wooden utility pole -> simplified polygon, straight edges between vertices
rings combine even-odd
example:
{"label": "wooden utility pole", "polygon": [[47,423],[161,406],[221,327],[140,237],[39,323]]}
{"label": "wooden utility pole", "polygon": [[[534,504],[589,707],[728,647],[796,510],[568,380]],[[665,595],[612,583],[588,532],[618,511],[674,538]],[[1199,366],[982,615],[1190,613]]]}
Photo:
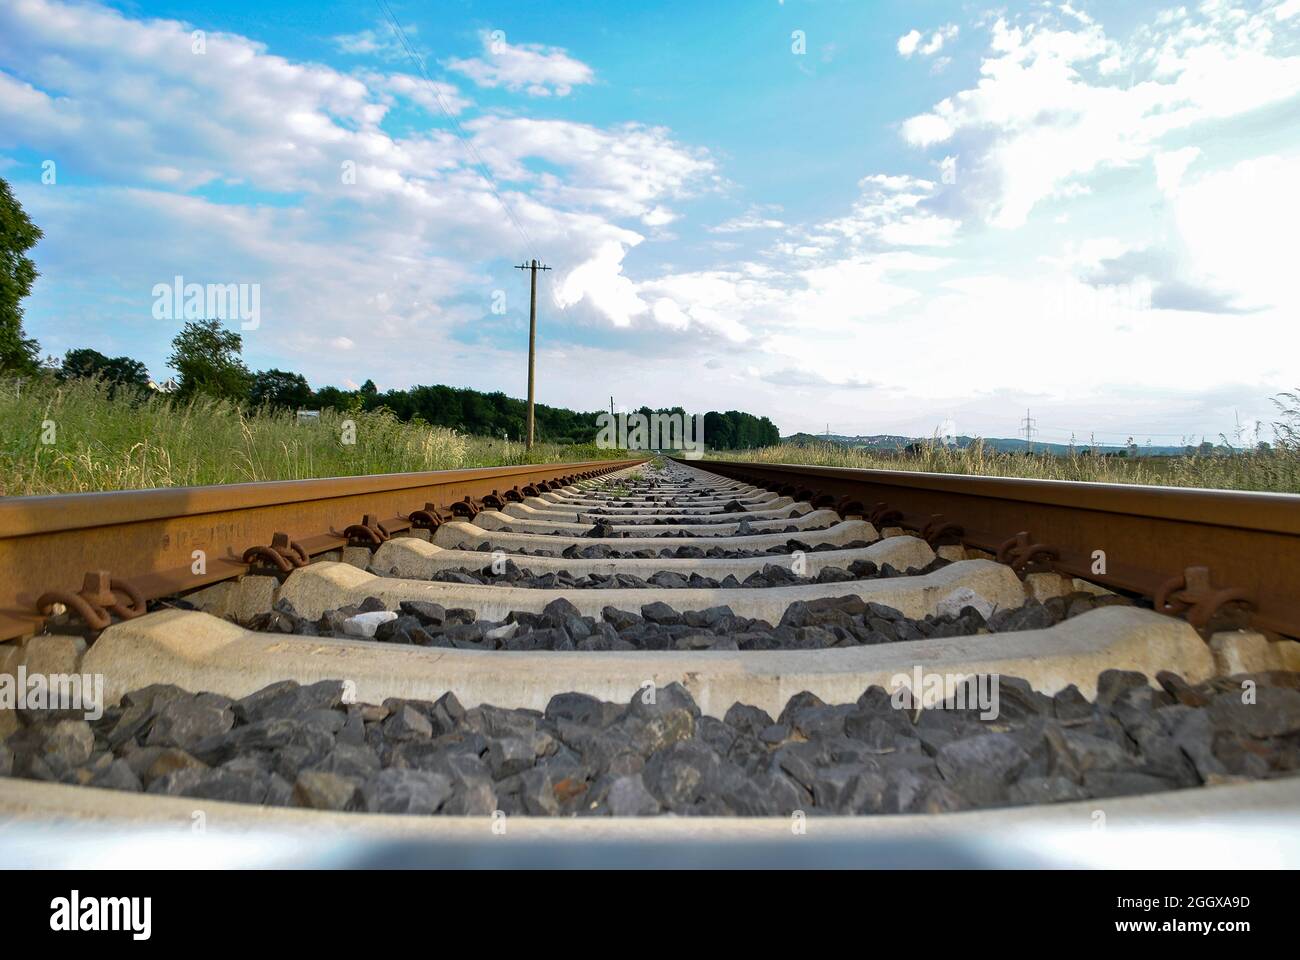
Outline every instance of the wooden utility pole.
{"label": "wooden utility pole", "polygon": [[540,265],[536,258],[515,268],[531,271],[530,319],[528,365],[527,433],[526,438],[526,449],[531,449],[534,442],[535,355],[537,288],[537,270],[551,270],[549,266]]}

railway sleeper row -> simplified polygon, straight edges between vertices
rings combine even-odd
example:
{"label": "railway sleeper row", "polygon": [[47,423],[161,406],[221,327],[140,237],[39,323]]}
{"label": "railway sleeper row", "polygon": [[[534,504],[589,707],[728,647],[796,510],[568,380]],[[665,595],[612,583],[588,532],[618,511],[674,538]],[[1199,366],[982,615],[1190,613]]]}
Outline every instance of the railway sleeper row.
{"label": "railway sleeper row", "polygon": [[87,787],[138,794],[145,805],[177,797],[325,811],[479,818],[678,815],[733,816],[936,814],[1034,804],[1085,804],[1098,799],[1286,779],[1300,768],[1300,645],[1241,630],[1203,636],[1186,623],[1087,584],[1046,572],[1021,577],[1004,564],[869,522],[854,513],[673,465],[630,470],[516,500],[367,548],[352,548],[279,577],[251,576],[202,591],[103,631],[92,645],[70,631],[0,646],[0,672],[9,679],[58,673],[103,678],[102,713],[93,718],[45,709],[38,703],[0,712],[0,809],[24,803],[23,783],[39,793]]}

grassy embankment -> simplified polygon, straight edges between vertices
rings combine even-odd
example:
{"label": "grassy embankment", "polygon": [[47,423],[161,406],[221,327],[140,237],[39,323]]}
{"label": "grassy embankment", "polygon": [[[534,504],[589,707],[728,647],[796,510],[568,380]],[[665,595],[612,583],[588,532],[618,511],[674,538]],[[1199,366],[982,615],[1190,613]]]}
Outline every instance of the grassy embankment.
{"label": "grassy embankment", "polygon": [[[539,443],[529,452],[520,443],[466,435],[447,428],[401,422],[386,411],[346,413],[325,409],[318,424],[298,424],[291,412],[265,410],[248,413],[226,402],[203,399],[180,405],[155,396],[137,400],[124,395],[110,397],[107,386],[93,381],[39,381],[0,381],[0,494],[22,495],[326,477],[516,464],[592,460],[625,456],[624,451],[600,450],[594,446]],[[867,451],[834,444],[782,445],[753,450],[709,452],[710,458],[962,474],[1300,493],[1300,396],[1283,395],[1276,439],[1269,451],[1186,457],[1094,457],[1081,452],[1071,457],[998,452],[977,445],[962,451],[932,442],[915,453]],[[355,444],[344,444],[343,422],[355,422]]]}
{"label": "grassy embankment", "polygon": [[[325,409],[318,424],[298,424],[292,412],[265,410],[248,413],[229,403],[201,398],[185,405],[154,396],[137,400],[123,394],[111,398],[107,386],[91,380],[62,383],[39,381],[0,381],[0,494],[26,495],[329,477],[531,463],[584,461],[625,456],[624,451],[598,450],[595,446],[540,443],[527,452],[522,443],[466,435],[447,428],[401,422],[386,411],[347,413]],[[344,444],[344,420],[355,422],[355,444]]]}
{"label": "grassy embankment", "polygon": [[1000,452],[977,445],[960,450],[937,443],[927,443],[916,453],[862,450],[831,443],[775,446],[752,450],[709,452],[708,458],[876,469],[1008,477],[1300,493],[1300,394],[1285,394],[1278,398],[1280,420],[1275,425],[1276,436],[1267,453],[1255,450],[1213,455],[1135,458],[1087,455],[1086,449],[1070,456]]}
{"label": "grassy embankment", "polygon": [[783,445],[752,450],[710,452],[705,458],[921,472],[1224,489],[1300,493],[1300,449],[1282,449],[1266,455],[1252,453],[1229,456],[1126,458],[1077,455],[1073,457],[988,451],[979,445],[960,451],[934,444],[917,453],[893,453],[858,450],[832,444],[812,444],[804,446]]}

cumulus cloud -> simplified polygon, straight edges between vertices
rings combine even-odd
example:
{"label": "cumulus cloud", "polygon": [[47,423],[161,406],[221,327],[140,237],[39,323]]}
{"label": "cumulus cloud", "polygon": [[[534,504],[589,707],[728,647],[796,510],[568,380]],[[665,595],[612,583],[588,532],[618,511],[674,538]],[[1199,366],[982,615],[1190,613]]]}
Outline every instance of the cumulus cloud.
{"label": "cumulus cloud", "polygon": [[1244,314],[1256,312],[1259,308],[1240,305],[1234,293],[1211,286],[1193,276],[1184,264],[1170,251],[1151,247],[1143,247],[1126,251],[1120,255],[1099,260],[1094,269],[1083,272],[1082,279],[1096,288],[1126,288],[1126,294],[1153,309],[1222,314]]}
{"label": "cumulus cloud", "polygon": [[473,101],[467,97],[453,84],[442,81],[430,81],[419,75],[404,73],[384,74],[361,74],[370,89],[377,94],[389,93],[393,97],[387,101],[390,105],[395,98],[418,104],[431,116],[439,116],[445,113],[457,116],[473,105]]}
{"label": "cumulus cloud", "polygon": [[486,31],[481,34],[483,53],[481,57],[448,60],[447,67],[468,77],[481,87],[504,87],[513,92],[522,91],[533,97],[569,96],[574,86],[594,83],[594,71],[587,65],[569,56],[563,49],[536,44],[511,45],[500,31]]}
{"label": "cumulus cloud", "polygon": [[1300,308],[1294,280],[1294,224],[1300,221],[1300,192],[1294,188],[1300,177],[1300,154],[1253,157],[1225,167],[1182,179],[1169,199],[1180,240],[1187,254],[1188,274],[1202,284],[1233,293],[1233,304],[1242,309],[1273,308],[1285,311]]}
{"label": "cumulus cloud", "polygon": [[[494,286],[484,264],[522,246],[514,221],[560,265],[559,285],[571,303],[584,303],[587,319],[618,324],[647,310],[622,273],[623,256],[643,238],[621,220],[657,227],[677,217],[667,202],[710,187],[714,163],[705,153],[676,143],[666,129],[629,124],[606,127],[485,114],[463,126],[500,185],[495,193],[454,133],[436,126],[399,136],[386,131],[382,121],[397,104],[415,104],[438,119],[442,110],[422,77],[364,70],[349,75],[324,65],[291,61],[242,36],[210,31],[203,54],[193,53],[190,25],[168,19],[133,19],[106,7],[41,0],[18,0],[0,9],[0,148],[22,145],[98,181],[85,187],[61,186],[22,197],[56,243],[42,244],[43,290],[59,291],[93,265],[128,288],[117,298],[121,324],[147,309],[151,285],[178,272],[201,282],[254,281],[263,285],[264,329],[247,340],[252,352],[273,339],[280,363],[310,358],[318,372],[363,323],[367,342],[444,334],[482,317]],[[473,106],[453,85],[440,82],[434,87],[452,113]]]}
{"label": "cumulus cloud", "polygon": [[958,26],[950,23],[943,26],[925,36],[918,29],[913,29],[897,39],[896,48],[899,54],[905,58],[910,58],[917,53],[927,57],[935,55],[943,48],[945,43],[953,40],[958,36],[959,30]]}
{"label": "cumulus cloud", "polygon": [[[757,264],[677,275],[672,285],[646,280],[637,286],[664,327],[702,329],[688,307],[704,295],[714,316],[734,319],[769,363],[754,362],[747,383],[816,394],[818,407],[793,422],[842,418],[861,425],[861,414],[830,385],[854,382],[877,346],[903,337],[919,357],[960,357],[973,365],[1020,371],[1017,387],[988,398],[952,397],[950,368],[890,363],[871,405],[873,417],[906,422],[903,410],[927,406],[987,424],[996,410],[1050,403],[1088,412],[1087,427],[1127,429],[1137,420],[1174,425],[1214,416],[1215,403],[1193,403],[1183,384],[1188,373],[1237,401],[1246,395],[1230,371],[1252,370],[1258,383],[1285,384],[1285,363],[1259,361],[1258,344],[1284,340],[1297,298],[1286,286],[1287,226],[1300,219],[1292,209],[1297,161],[1282,156],[1225,164],[1186,142],[1207,126],[1295,96],[1289,77],[1294,64],[1243,15],[1232,30],[1217,14],[1198,11],[1141,28],[1123,44],[1075,9],[1056,12],[1069,20],[994,21],[980,81],[903,126],[904,136],[919,147],[940,143],[936,181],[901,173],[867,175],[849,213],[817,223],[786,225]],[[1123,223],[1129,236],[1112,242],[1027,221],[1035,205],[1055,198],[1091,205],[1080,221]],[[1094,191],[1090,176],[1103,170],[1129,173],[1118,190]],[[1243,336],[1222,341],[1224,316],[1241,317]],[[1063,351],[1076,360],[1066,369],[1041,364],[1041,357]],[[984,220],[1008,229],[969,241]],[[1082,247],[1058,266],[1046,250]],[[1195,344],[1209,341],[1223,344],[1210,362]],[[918,56],[926,37],[919,32],[902,46]],[[1168,368],[1152,369],[1149,356],[1172,358]],[[1269,388],[1256,386],[1260,404]],[[932,419],[913,427],[929,432]]]}
{"label": "cumulus cloud", "polygon": [[741,269],[686,272],[672,274],[640,282],[637,289],[655,305],[652,319],[659,324],[678,330],[691,329],[735,343],[747,342],[752,336],[751,327],[758,325],[756,318],[767,305],[781,296],[778,291],[748,275]]}
{"label": "cumulus cloud", "polygon": [[921,40],[922,35],[918,30],[913,29],[898,39],[896,46],[899,54],[905,57],[909,57],[914,54]]}
{"label": "cumulus cloud", "polygon": [[1291,186],[1300,175],[1300,156],[1265,155],[1215,169],[1200,170],[1201,149],[1190,147],[1158,154],[1153,158],[1157,185],[1163,194],[1169,223],[1169,239],[1164,246],[1138,245],[1096,256],[1091,266],[1080,273],[1085,282],[1100,287],[1148,284],[1151,308],[1213,314],[1243,315],[1295,306],[1297,300],[1288,269],[1292,225],[1300,214],[1300,202]]}
{"label": "cumulus cloud", "polygon": [[[593,274],[602,278],[609,287],[593,290],[593,302],[619,303],[626,314],[620,325],[630,325],[640,318],[675,331],[696,331],[734,343],[759,343],[764,352],[782,352],[784,331],[803,329],[814,317],[819,334],[858,329],[865,322],[917,301],[922,295],[910,282],[918,275],[931,273],[947,263],[943,258],[912,252],[909,248],[942,247],[951,243],[960,223],[923,208],[936,194],[936,183],[907,175],[872,174],[860,180],[861,196],[847,216],[803,226],[790,226],[769,216],[770,207],[754,206],[746,214],[710,228],[711,232],[733,234],[761,230],[781,231],[766,254],[773,262],[742,261],[724,269],[684,271],[634,282],[613,270],[611,257],[583,271],[582,282],[589,285]],[[833,379],[841,385],[857,381],[847,374]],[[567,303],[581,298],[572,290],[565,292]]]}
{"label": "cumulus cloud", "polygon": [[[1140,28],[1122,44],[1069,10],[992,22],[980,79],[901,125],[913,163],[866,168],[851,202],[813,218],[758,202],[737,215],[692,224],[692,199],[726,190],[717,157],[662,127],[485,110],[453,82],[427,83],[355,40],[358,55],[382,58],[343,69],[289,59],[246,37],[210,32],[205,55],[191,54],[191,24],[135,17],[89,3],[13,0],[0,6],[0,149],[19,148],[0,164],[45,232],[30,327],[51,350],[87,345],[86,330],[119,341],[110,354],[169,339],[148,313],[150,287],[179,273],[196,282],[260,282],[264,323],[245,337],[250,364],[301,369],[316,383],[368,376],[363,358],[382,352],[390,384],[442,380],[516,392],[524,387],[518,349],[526,336],[526,281],[502,264],[538,254],[557,268],[539,282],[545,329],[539,360],[548,401],[593,409],[607,398],[586,396],[599,378],[636,364],[635,401],[715,407],[722,387],[739,407],[770,412],[787,432],[831,422],[841,432],[930,432],[940,413],[973,424],[1003,408],[1051,402],[1101,414],[1081,426],[1108,427],[1106,417],[1204,415],[1290,376],[1286,352],[1260,347],[1294,338],[1290,224],[1297,222],[1298,143],[1272,122],[1267,150],[1219,125],[1297,95],[1284,2],[1239,15],[1196,7]],[[456,80],[556,96],[584,81],[556,69],[554,48],[487,47]],[[955,398],[951,356],[976,369],[1014,372],[1015,387]],[[939,64],[956,34],[917,29],[909,55]],[[32,175],[31,155],[54,157],[80,181],[43,188]],[[461,118],[473,157],[442,117],[443,107]],[[699,236],[666,252],[664,226]],[[1074,214],[1068,233],[1034,210]],[[497,291],[508,293],[508,315],[490,313]],[[1184,385],[1191,379],[1211,401],[1191,402]],[[1069,355],[1070,365],[1043,364],[1043,355]]]}
{"label": "cumulus cloud", "polygon": [[[909,118],[901,127],[905,141],[917,147],[957,144],[967,158],[968,184],[979,184],[983,195],[970,197],[992,223],[1010,228],[1023,223],[1038,203],[1078,186],[1081,179],[1105,169],[1129,167],[1157,152],[1162,138],[1206,122],[1230,118],[1294,97],[1300,90],[1300,57],[1286,56],[1268,25],[1275,19],[1267,13],[1250,14],[1221,5],[1206,5],[1196,14],[1143,29],[1127,47],[1108,37],[1101,25],[1083,17],[1072,28],[1043,19],[1020,23],[998,18],[991,29],[990,54],[982,62],[978,84],[937,102],[930,111]],[[1123,64],[1136,75],[1131,85],[1110,77]]]}
{"label": "cumulus cloud", "polygon": [[624,327],[630,325],[634,317],[646,312],[648,305],[639,295],[635,283],[623,274],[622,264],[628,245],[615,241],[609,241],[600,245],[591,257],[568,273],[558,291],[560,306],[567,306],[586,301],[610,319],[615,326]]}
{"label": "cumulus cloud", "polygon": [[[606,130],[577,122],[488,115],[468,122],[464,127],[473,132],[477,150],[495,174],[505,180],[533,184],[533,194],[549,202],[605,211],[624,216],[665,220],[666,209],[653,213],[662,198],[686,196],[709,182],[715,164],[706,151],[688,148],[674,141],[667,129],[626,122]],[[566,179],[533,172],[528,163],[537,159],[570,172]]]}
{"label": "cumulus cloud", "polygon": [[856,247],[872,242],[888,246],[945,246],[951,243],[960,225],[959,220],[936,214],[926,209],[924,205],[936,192],[935,182],[909,176],[875,174],[864,177],[859,184],[861,194],[850,215],[820,224],[814,234],[831,234],[840,236]]}
{"label": "cumulus cloud", "polygon": [[172,20],[134,21],[104,7],[63,5],[45,0],[19,0],[0,9],[0,145],[13,145],[18,137],[70,162],[83,173],[130,183],[149,167],[168,172],[164,179],[177,188],[190,188],[223,178],[247,180],[273,190],[319,189],[323,175],[337,180],[337,163],[347,156],[360,161],[376,146],[372,138],[387,110],[358,79],[321,66],[291,62],[240,36],[209,32],[204,53],[195,54],[188,26]]}
{"label": "cumulus cloud", "polygon": [[1073,18],[1085,26],[1091,25],[1094,21],[1092,17],[1085,12],[1074,8],[1069,2],[1059,5],[1061,12]]}

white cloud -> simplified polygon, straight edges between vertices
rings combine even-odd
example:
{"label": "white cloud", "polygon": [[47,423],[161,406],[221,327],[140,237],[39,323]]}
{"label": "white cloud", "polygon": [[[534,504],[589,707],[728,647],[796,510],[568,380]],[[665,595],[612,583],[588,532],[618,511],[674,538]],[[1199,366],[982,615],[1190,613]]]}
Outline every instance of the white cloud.
{"label": "white cloud", "polygon": [[915,52],[920,42],[922,35],[918,30],[914,29],[898,39],[896,46],[899,54],[905,57],[911,57]]}
{"label": "white cloud", "polygon": [[939,52],[947,41],[955,39],[960,29],[955,24],[948,24],[933,33],[928,41],[920,50],[922,55],[931,56]]}
{"label": "white cloud", "polygon": [[404,73],[395,73],[387,75],[367,74],[362,75],[373,92],[389,92],[396,97],[421,105],[431,116],[437,117],[442,115],[444,111],[452,115],[459,115],[473,105],[473,101],[463,95],[455,85],[441,81],[427,81],[423,76]]}
{"label": "white cloud", "polygon": [[938,110],[948,111],[944,106],[950,101],[944,101],[936,108],[936,112],[915,116],[905,121],[902,128],[905,139],[915,146],[924,147],[950,140],[955,131],[953,125],[940,114]]}
{"label": "white cloud", "polygon": [[1175,219],[1189,258],[1189,274],[1208,284],[1234,292],[1241,306],[1272,307],[1293,311],[1300,308],[1294,278],[1295,224],[1300,221],[1300,192],[1295,186],[1300,180],[1300,155],[1258,157],[1181,182],[1173,199]]}
{"label": "white cloud", "polygon": [[1281,316],[1300,308],[1300,298],[1289,275],[1292,222],[1300,213],[1300,198],[1291,186],[1300,174],[1300,155],[1269,155],[1201,171],[1190,166],[1202,156],[1199,148],[1189,147],[1156,155],[1157,182],[1168,212],[1168,226],[1146,241],[1129,242],[1108,238],[1081,245],[1067,266],[1078,268],[1081,279],[1095,287],[1129,292],[1142,288],[1151,308],[1191,314],[1250,316],[1250,321],[1234,325],[1234,335],[1245,336],[1252,327],[1268,328]]}
{"label": "white cloud", "polygon": [[662,205],[658,205],[641,216],[641,222],[649,227],[657,227],[666,225],[675,221],[680,218],[677,214]]}
{"label": "white cloud", "polygon": [[761,379],[768,383],[783,387],[826,387],[846,389],[873,389],[878,385],[871,381],[853,378],[841,383],[836,383],[815,370],[785,367],[762,375]]}
{"label": "white cloud", "polygon": [[[409,56],[388,22],[382,22],[374,28],[366,29],[350,34],[332,36],[331,41],[340,52],[355,56],[377,56],[391,60],[401,60]],[[412,42],[419,30],[415,25],[403,25],[401,29],[407,36],[408,42]]]}
{"label": "white cloud", "polygon": [[[483,315],[493,286],[479,265],[520,247],[520,234],[454,134],[437,128],[396,137],[380,126],[394,104],[411,103],[442,115],[426,83],[410,75],[361,71],[351,76],[322,65],[289,61],[240,36],[209,32],[206,54],[193,54],[189,26],[169,19],[133,20],[105,7],[20,0],[0,10],[0,148],[21,144],[101,182],[97,187],[48,189],[33,202],[55,243],[42,244],[42,290],[58,292],[92,265],[143,296],[165,273],[263,284],[265,329],[248,339],[251,350],[275,337],[281,363],[330,363],[316,358],[322,346],[354,340],[363,321],[367,342],[388,342],[415,334],[437,335]],[[678,217],[666,202],[711,187],[714,165],[706,153],[677,144],[666,129],[630,124],[605,129],[578,123],[487,115],[463,124],[524,228],[557,264],[556,282],[575,303],[584,301],[587,319],[621,324],[646,310],[622,271],[622,257],[643,238],[618,222],[633,217],[646,226],[663,226]],[[453,113],[472,106],[451,84],[436,86]],[[220,199],[202,199],[183,192],[205,185]],[[292,203],[262,204],[263,195],[292,195]]]}
{"label": "white cloud", "polygon": [[783,221],[765,215],[764,211],[759,208],[752,208],[745,213],[708,228],[711,233],[736,233],[760,230],[774,230],[783,228],[787,225]]}
{"label": "white cloud", "polygon": [[[1103,169],[1130,166],[1156,152],[1164,136],[1287,100],[1300,93],[1300,57],[1283,55],[1265,26],[1265,14],[1233,16],[1210,9],[1199,23],[1177,18],[1142,35],[1147,52],[1140,55],[1108,38],[1100,24],[1082,23],[1075,29],[1060,28],[1045,20],[1016,26],[1001,18],[992,27],[991,54],[982,63],[979,84],[940,101],[929,112],[909,118],[902,126],[903,138],[918,148],[957,142],[968,155],[966,184],[980,185],[983,195],[967,194],[994,224],[1010,227],[1023,223],[1037,203],[1058,194],[1070,184]],[[1114,60],[1142,68],[1146,78],[1122,86],[1104,78],[1115,71]]]}
{"label": "white cloud", "polygon": [[661,325],[676,330],[687,330],[691,323],[691,319],[673,299],[666,297],[662,297],[654,302],[653,313],[655,321]]}
{"label": "white cloud", "polygon": [[[665,224],[672,215],[658,203],[664,198],[688,196],[711,176],[715,166],[706,151],[689,149],[673,141],[667,129],[628,123],[607,130],[569,121],[491,116],[469,121],[464,127],[474,133],[475,145],[486,162],[499,177],[509,181],[533,184],[533,194],[548,203],[603,210],[621,216],[644,218],[648,216]],[[534,174],[527,163],[534,158],[570,172],[563,181],[550,174]]]}
{"label": "white cloud", "polygon": [[[1250,137],[1199,135],[1212,123],[1293,96],[1294,58],[1284,54],[1281,3],[1234,22],[1227,13],[1181,13],[1123,46],[1074,16],[1067,31],[1046,20],[996,24],[979,80],[901,127],[913,144],[945,143],[898,173],[865,175],[849,209],[812,220],[757,204],[670,253],[642,237],[687,218],[690,198],[723,188],[716,158],[659,127],[481,113],[455,84],[437,84],[450,111],[471,114],[462,124],[536,248],[529,251],[421,80],[383,64],[345,71],[279,57],[249,38],[210,33],[206,60],[189,53],[189,24],[129,17],[102,6],[14,0],[0,9],[0,144],[54,157],[96,185],[34,186],[30,165],[0,157],[32,217],[46,229],[28,324],[51,350],[85,345],[86,331],[122,342],[116,354],[168,339],[148,314],[150,286],[179,272],[196,281],[261,283],[263,327],[245,336],[250,364],[303,370],[315,384],[373,375],[364,358],[383,355],[389,384],[444,380],[519,394],[525,384],[518,351],[526,328],[526,279],[500,267],[502,259],[543,254],[557,269],[540,281],[546,332],[539,357],[544,400],[592,410],[616,384],[620,402],[716,407],[723,388],[731,405],[772,414],[782,427],[929,432],[944,416],[983,426],[1028,403],[1088,413],[1083,428],[1201,418],[1288,380],[1295,302],[1284,226],[1296,222],[1297,149],[1281,127],[1269,127],[1271,156],[1243,159]],[[1013,372],[974,396],[956,397],[951,356],[976,369]],[[479,75],[506,89],[574,87],[557,74],[529,78],[501,69]],[[1028,217],[1039,203],[1069,195],[1070,231]],[[415,106],[433,118],[424,130],[391,133],[388,114]],[[688,259],[713,245],[727,245],[718,265]],[[508,290],[508,316],[489,314],[495,289]],[[583,327],[617,328],[586,347]],[[1147,282],[1151,307],[1124,292]],[[356,184],[341,182],[340,166],[356,163]],[[982,232],[983,218],[1020,229]],[[912,56],[935,42],[917,30]],[[1095,172],[1127,175],[1117,190]],[[946,35],[930,62],[951,51]],[[882,345],[907,343],[881,360]]]}
{"label": "white cloud", "polygon": [[932,56],[940,51],[946,42],[955,39],[959,32],[958,26],[950,23],[943,26],[932,32],[927,39],[918,29],[913,29],[898,39],[896,46],[898,53],[905,58],[909,58],[918,52],[923,56]]}
{"label": "white cloud", "polygon": [[1186,147],[1177,150],[1159,153],[1153,156],[1157,187],[1161,192],[1169,194],[1176,192],[1181,181],[1190,165],[1200,156],[1202,151],[1197,147]]}
{"label": "white cloud", "polygon": [[856,247],[870,241],[890,246],[944,246],[950,243],[960,226],[959,220],[929,212],[922,206],[935,192],[936,186],[933,182],[907,176],[871,175],[860,180],[861,196],[848,216],[820,224],[813,233],[841,235]]}
{"label": "white cloud", "polygon": [[636,285],[623,274],[622,263],[627,248],[625,244],[612,240],[601,244],[591,257],[569,272],[557,292],[559,303],[563,307],[586,301],[611,320],[616,327],[628,327],[635,317],[646,312],[648,306],[637,292]]}
{"label": "white cloud", "polygon": [[482,33],[483,56],[478,58],[452,59],[447,62],[447,67],[468,77],[481,87],[504,87],[513,92],[523,91],[534,97],[570,95],[574,86],[594,83],[594,71],[587,65],[571,57],[563,49],[536,44],[511,45],[504,37],[486,31]]}
{"label": "white cloud", "polygon": [[1085,12],[1076,9],[1068,2],[1060,4],[1059,8],[1063,13],[1073,18],[1085,26],[1090,25],[1094,22],[1093,18]]}

